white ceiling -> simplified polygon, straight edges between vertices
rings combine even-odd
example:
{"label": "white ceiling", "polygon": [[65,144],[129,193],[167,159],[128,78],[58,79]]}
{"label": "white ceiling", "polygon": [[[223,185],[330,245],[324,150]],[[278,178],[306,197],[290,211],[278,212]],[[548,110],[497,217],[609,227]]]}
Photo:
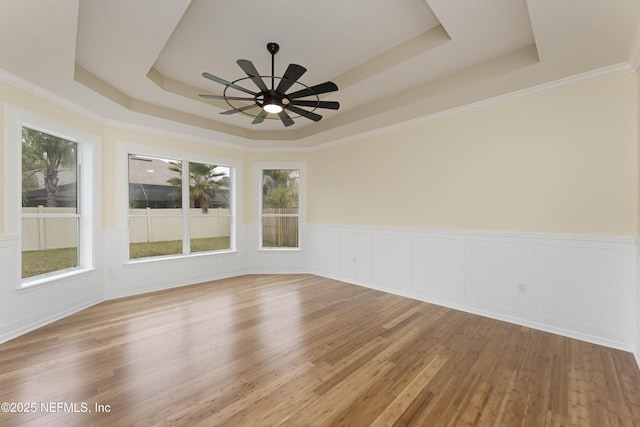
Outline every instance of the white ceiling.
{"label": "white ceiling", "polygon": [[[311,146],[352,136],[588,72],[625,64],[630,69],[637,67],[640,14],[640,0],[269,0],[108,0],[0,0],[0,68],[111,122],[128,123],[246,147]],[[200,99],[199,93],[220,94],[225,87],[200,76],[205,71],[231,82],[246,76],[234,61],[249,58],[262,75],[270,75],[271,58],[265,47],[268,42],[278,42],[281,51],[276,55],[276,76],[280,76],[291,62],[309,69],[299,81],[309,86],[331,80],[341,89],[322,97],[342,104],[338,111],[317,110],[324,117],[318,124],[301,117],[288,129],[277,119],[252,126],[250,116],[218,114],[230,108],[223,102]],[[245,80],[241,84],[254,91],[253,82]]]}

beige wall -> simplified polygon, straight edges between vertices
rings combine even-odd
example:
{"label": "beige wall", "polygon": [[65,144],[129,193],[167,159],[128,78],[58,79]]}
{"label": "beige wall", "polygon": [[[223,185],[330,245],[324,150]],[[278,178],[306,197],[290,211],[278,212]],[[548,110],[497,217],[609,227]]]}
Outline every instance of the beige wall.
{"label": "beige wall", "polygon": [[517,231],[620,236],[635,236],[637,232],[637,204],[638,192],[637,169],[637,77],[635,73],[460,116],[430,122],[314,153],[312,161],[313,178],[310,188],[309,222],[460,229]]}
{"label": "beige wall", "polygon": [[[621,236],[636,236],[640,219],[638,204],[638,107],[640,74],[632,73],[626,75],[481,111],[435,121],[338,146],[309,152],[300,151],[263,153],[229,149],[185,140],[105,127],[96,122],[6,84],[0,82],[0,159],[4,165],[4,103],[8,102],[102,136],[102,148],[98,156],[102,170],[102,227],[116,227],[116,144],[118,140],[239,160],[243,166],[243,223],[253,223],[255,204],[253,197],[253,162],[303,161],[308,163],[308,223],[342,224],[561,233]],[[4,232],[5,217],[3,208],[0,212],[0,233]],[[0,186],[0,200],[5,201],[4,186]]]}

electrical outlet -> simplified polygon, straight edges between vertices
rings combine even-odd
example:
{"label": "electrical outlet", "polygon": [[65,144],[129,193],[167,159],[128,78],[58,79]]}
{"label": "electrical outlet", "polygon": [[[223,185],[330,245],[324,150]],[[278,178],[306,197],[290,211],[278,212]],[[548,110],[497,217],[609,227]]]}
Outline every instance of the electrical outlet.
{"label": "electrical outlet", "polygon": [[527,287],[526,283],[522,282],[521,282],[519,283],[518,284],[518,292],[521,293],[526,293],[527,291]]}

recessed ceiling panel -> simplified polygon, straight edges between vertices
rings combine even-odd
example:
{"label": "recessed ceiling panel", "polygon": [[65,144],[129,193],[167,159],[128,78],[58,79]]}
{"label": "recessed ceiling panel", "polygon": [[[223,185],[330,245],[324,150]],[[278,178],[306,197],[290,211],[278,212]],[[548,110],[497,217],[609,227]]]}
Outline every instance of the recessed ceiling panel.
{"label": "recessed ceiling panel", "polygon": [[[527,88],[627,63],[637,68],[639,54],[629,55],[633,45],[638,46],[639,0],[339,0],[55,0],[0,0],[0,49],[0,67],[107,119],[156,127],[201,136],[209,135],[249,146],[312,145],[327,142]],[[221,94],[225,86],[201,77],[205,71],[230,81],[246,77],[235,61],[249,58],[263,77],[271,74],[271,58],[265,47],[268,42],[280,43],[274,74],[281,76],[289,64],[296,63],[308,69],[299,82],[311,85],[333,80],[340,89],[322,97],[340,103],[340,110],[326,109],[320,122],[298,120],[286,129],[278,119],[252,125],[252,119],[241,114],[221,115],[228,105],[197,96],[202,93]],[[37,28],[44,31],[29,32],[24,28]],[[253,90],[253,81],[244,81]]]}
{"label": "recessed ceiling panel", "polygon": [[327,80],[439,24],[424,0],[389,1],[385,0],[325,0],[321,1],[305,0],[290,1],[278,0],[223,1],[193,0],[153,67],[163,75],[190,85],[210,87],[200,76],[204,70],[229,81],[245,76],[235,62],[238,59],[251,59],[261,74],[270,75],[270,56],[266,49],[267,42],[278,42],[281,50],[276,57],[276,75],[282,75],[289,63],[296,63],[308,68],[303,81],[309,85]]}

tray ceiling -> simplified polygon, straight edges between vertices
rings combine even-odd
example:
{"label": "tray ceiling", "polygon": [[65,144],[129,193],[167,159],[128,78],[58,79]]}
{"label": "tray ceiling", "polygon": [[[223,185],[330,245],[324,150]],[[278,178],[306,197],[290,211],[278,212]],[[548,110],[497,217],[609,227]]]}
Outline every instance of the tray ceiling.
{"label": "tray ceiling", "polygon": [[[567,0],[560,2],[544,0],[378,0],[326,1],[247,0],[236,2],[217,0],[6,0],[0,4],[0,67],[108,120],[146,126],[246,147],[311,146],[349,137],[561,79],[623,63],[632,69],[640,18],[640,3],[635,0]],[[262,75],[270,75],[270,56],[266,49],[267,42],[278,42],[281,51],[276,55],[276,75],[281,75],[291,62],[309,69],[301,79],[306,86],[333,80],[341,89],[327,97],[342,104],[339,111],[317,110],[324,118],[318,123],[299,117],[294,125],[285,129],[279,119],[252,126],[250,116],[218,114],[230,108],[225,102],[200,99],[199,93],[221,94],[224,87],[200,76],[205,71],[230,81],[245,77],[235,60],[250,59]],[[254,91],[253,83],[247,80],[242,84]]]}

